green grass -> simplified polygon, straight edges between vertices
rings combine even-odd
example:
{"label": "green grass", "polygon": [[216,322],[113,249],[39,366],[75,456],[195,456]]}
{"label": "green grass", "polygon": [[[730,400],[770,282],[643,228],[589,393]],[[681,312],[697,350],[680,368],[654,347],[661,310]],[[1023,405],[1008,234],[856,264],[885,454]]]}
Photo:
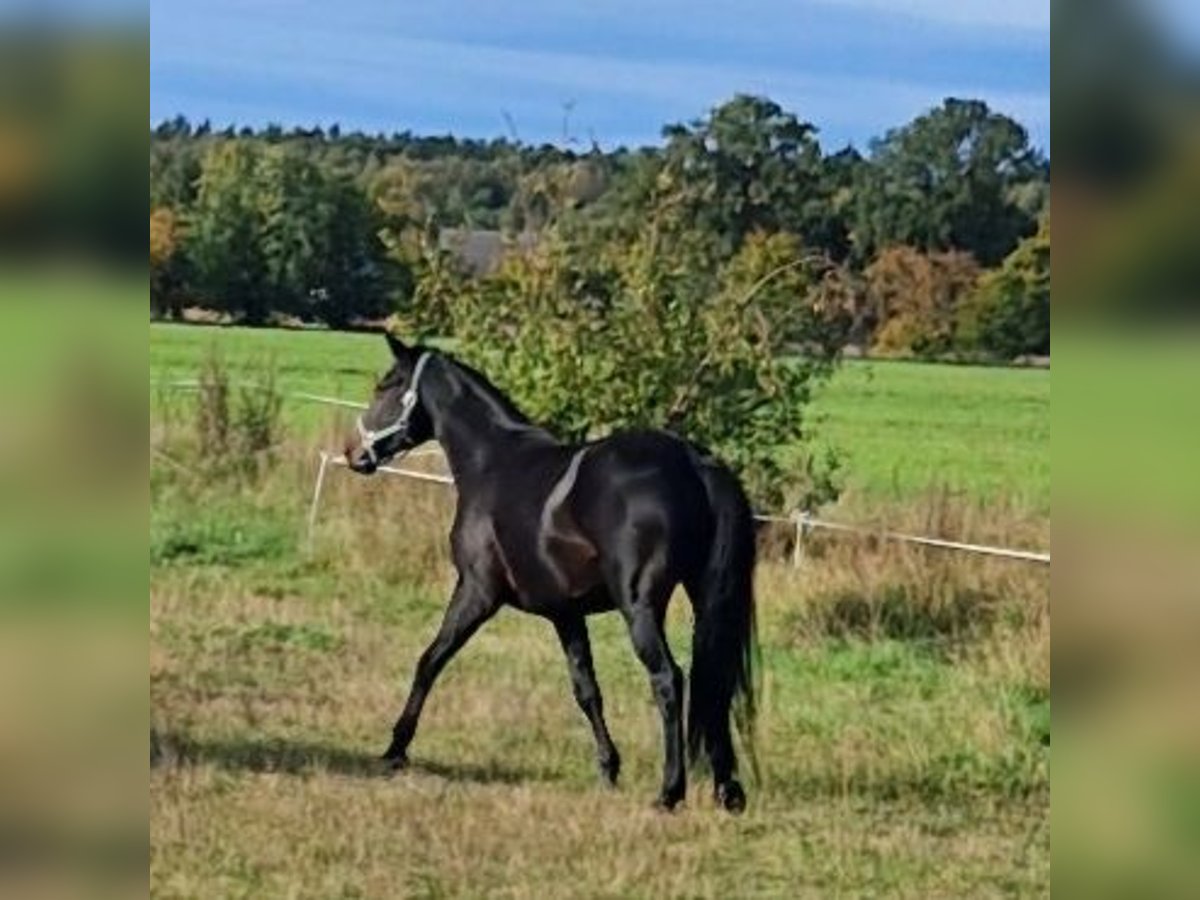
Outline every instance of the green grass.
{"label": "green grass", "polygon": [[215,347],[232,371],[248,376],[259,372],[263,365],[273,362],[282,388],[341,395],[360,400],[371,384],[370,379],[386,370],[389,363],[388,350],[378,335],[360,333],[261,328],[196,326],[155,323],[150,325],[150,359],[152,376],[159,380],[194,378],[206,354]]}
{"label": "green grass", "polygon": [[[1038,514],[1049,514],[1050,500],[1049,424],[1050,374],[1046,371],[890,362],[847,361],[818,397],[819,439],[838,448],[845,455],[847,488],[868,501],[884,503],[916,499],[934,487],[945,487],[985,503],[999,498]],[[268,362],[274,362],[281,388],[360,400],[367,398],[374,377],[388,366],[387,350],[377,335],[267,329],[220,328],[155,324],[150,329],[151,376],[157,381],[194,378],[204,355],[216,346],[232,371],[250,379]],[[296,402],[287,407],[289,423],[315,434],[337,415],[326,407]]]}
{"label": "green grass", "polygon": [[[198,457],[189,420],[172,418],[177,400],[163,394],[153,407],[150,544],[150,697],[161,756],[150,774],[151,891],[159,897],[221,897],[974,896],[1047,893],[1049,880],[1049,573],[1044,569],[904,547],[814,538],[798,571],[771,553],[768,535],[757,571],[762,668],[757,778],[749,778],[750,808],[736,819],[715,808],[704,772],[692,772],[687,805],[673,816],[650,810],[661,772],[661,725],[620,616],[597,617],[589,624],[608,722],[625,761],[618,791],[600,787],[589,730],[573,699],[562,654],[547,622],[507,609],[481,630],[448,668],[433,692],[411,751],[412,769],[386,780],[375,763],[408,687],[414,663],[438,627],[452,573],[445,547],[454,494],[442,487],[331,471],[312,545],[303,531],[316,449],[332,440],[331,409],[288,404],[287,428],[270,465],[237,467]],[[388,355],[377,336],[153,326],[152,371],[156,378],[191,378],[215,341],[235,373],[253,378],[272,356],[283,388],[361,398]],[[937,431],[914,418],[920,404],[953,393],[945,381],[968,373],[1011,403],[1002,371],[850,365],[824,395],[831,431],[871,433],[888,411],[906,403],[915,435]],[[870,456],[855,459],[855,475],[887,503],[897,527],[939,527],[1003,543],[1042,545],[1046,522],[942,494],[916,502],[920,482],[870,484]],[[671,646],[686,669],[690,655],[690,615],[678,597],[667,620]],[[972,450],[959,448],[960,460],[941,479],[979,489]],[[996,424],[982,417],[979,440],[994,439]],[[888,394],[875,389],[894,375],[901,386]],[[970,387],[960,384],[961,409],[970,408]]]}
{"label": "green grass", "polygon": [[1046,370],[993,368],[892,361],[848,361],[818,396],[819,436],[844,452],[849,485],[877,500],[908,499],[935,486],[945,486],[981,501],[1001,497],[1040,513],[1050,513],[1050,373]]}
{"label": "green grass", "polygon": [[[161,385],[174,381],[194,380],[208,354],[217,352],[232,378],[253,383],[268,365],[274,369],[278,387],[285,392],[305,392],[357,401],[368,399],[374,380],[389,367],[388,350],[377,335],[279,329],[156,324],[150,325],[150,372],[153,385]],[[304,402],[287,402],[284,413],[289,426],[315,434],[335,420],[337,413],[330,407]],[[165,404],[180,400],[180,394],[155,388],[152,392],[152,407],[161,411]]]}

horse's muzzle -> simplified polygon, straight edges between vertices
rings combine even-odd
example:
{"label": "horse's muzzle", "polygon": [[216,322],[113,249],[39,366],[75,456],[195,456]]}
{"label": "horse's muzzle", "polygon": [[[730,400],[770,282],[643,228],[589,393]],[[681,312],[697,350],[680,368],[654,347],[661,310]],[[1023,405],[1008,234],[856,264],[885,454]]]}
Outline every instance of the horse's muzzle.
{"label": "horse's muzzle", "polygon": [[372,475],[378,468],[376,461],[361,447],[352,444],[347,446],[344,453],[348,468],[361,475]]}

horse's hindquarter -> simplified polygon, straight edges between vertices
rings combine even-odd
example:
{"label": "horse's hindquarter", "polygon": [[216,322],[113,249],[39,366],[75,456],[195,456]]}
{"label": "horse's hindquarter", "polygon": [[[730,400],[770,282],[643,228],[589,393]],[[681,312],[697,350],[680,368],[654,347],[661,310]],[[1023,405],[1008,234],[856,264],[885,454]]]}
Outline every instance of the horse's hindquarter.
{"label": "horse's hindquarter", "polygon": [[603,580],[604,560],[625,559],[630,565],[644,565],[657,555],[681,581],[704,564],[712,527],[711,512],[692,448],[680,439],[662,432],[626,432],[583,447],[541,446],[514,448],[489,474],[488,500],[480,512],[489,519],[497,553],[518,606],[530,612],[550,614],[567,609],[593,612],[612,607]]}
{"label": "horse's hindquarter", "polygon": [[623,556],[630,565],[645,565],[652,556],[662,556],[664,563],[681,579],[688,577],[706,558],[712,527],[711,511],[706,489],[696,469],[697,455],[684,440],[662,431],[622,432],[596,445],[577,482],[574,509],[583,530],[592,536],[600,558]]}

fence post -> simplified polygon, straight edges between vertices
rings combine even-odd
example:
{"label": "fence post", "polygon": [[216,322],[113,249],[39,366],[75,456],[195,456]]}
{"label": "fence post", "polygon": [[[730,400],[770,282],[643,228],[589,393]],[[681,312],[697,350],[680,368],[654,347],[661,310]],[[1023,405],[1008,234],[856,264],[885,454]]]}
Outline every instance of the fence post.
{"label": "fence post", "polygon": [[308,517],[308,526],[306,540],[306,552],[311,554],[313,546],[315,526],[326,471],[331,459],[330,455],[324,451],[320,452],[320,462],[314,488],[313,496]]}
{"label": "fence post", "polygon": [[797,512],[792,517],[796,525],[796,544],[792,545],[792,568],[799,569],[804,561],[804,541],[808,539],[809,533],[812,528],[812,517],[807,510]]}
{"label": "fence post", "polygon": [[802,565],[803,557],[803,545],[809,529],[809,515],[807,511],[800,511],[794,514],[795,530],[795,535],[792,562],[794,568],[798,568]]}

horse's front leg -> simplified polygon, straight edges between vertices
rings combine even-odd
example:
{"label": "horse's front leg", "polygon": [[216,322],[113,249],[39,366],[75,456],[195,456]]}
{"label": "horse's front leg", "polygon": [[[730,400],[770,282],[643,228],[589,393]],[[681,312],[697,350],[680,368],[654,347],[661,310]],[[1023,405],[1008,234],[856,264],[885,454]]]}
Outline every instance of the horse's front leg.
{"label": "horse's front leg", "polygon": [[403,711],[394,726],[392,740],[382,758],[397,770],[407,764],[407,749],[414,736],[425,700],[440,672],[469,639],[499,608],[499,593],[486,577],[480,577],[472,573],[460,574],[438,633],[422,654],[417,664],[411,688]]}

